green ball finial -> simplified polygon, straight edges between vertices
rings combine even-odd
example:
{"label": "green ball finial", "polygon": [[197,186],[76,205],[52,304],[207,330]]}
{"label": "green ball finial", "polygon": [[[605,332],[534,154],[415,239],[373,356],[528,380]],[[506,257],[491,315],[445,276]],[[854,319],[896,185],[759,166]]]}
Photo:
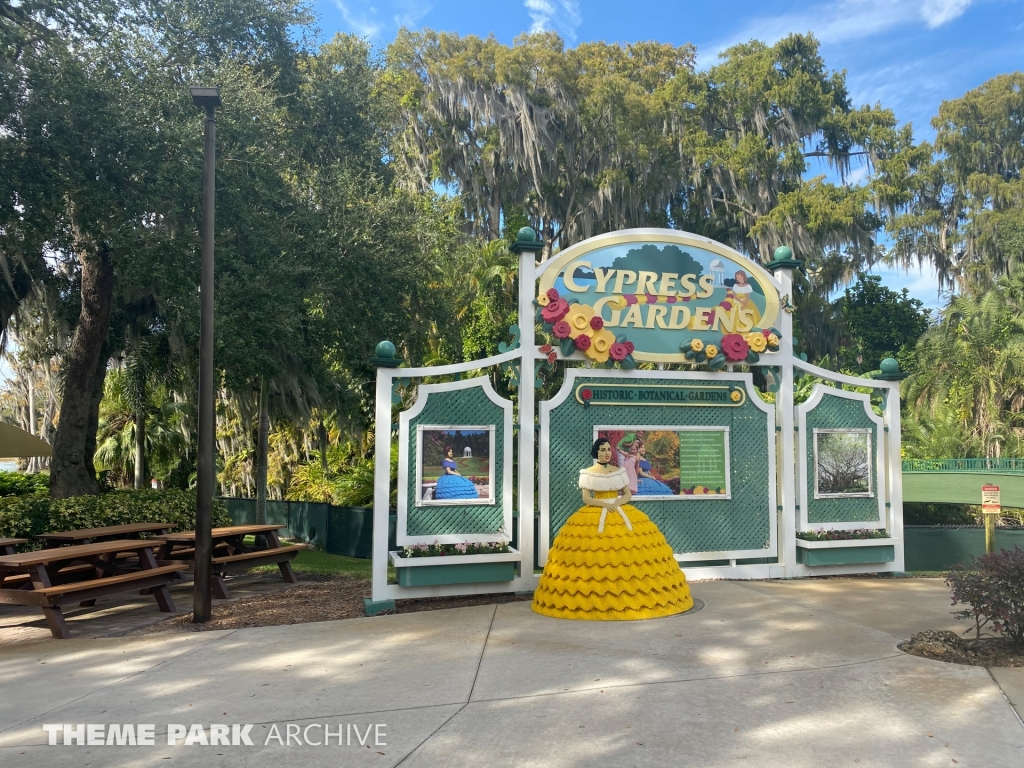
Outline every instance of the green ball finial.
{"label": "green ball finial", "polygon": [[899,365],[898,361],[890,357],[882,360],[880,364],[880,371],[884,374],[895,374],[899,372]]}
{"label": "green ball finial", "polygon": [[537,242],[537,235],[534,229],[528,226],[525,226],[520,229],[517,234],[517,240],[521,242],[528,242],[533,243]]}
{"label": "green ball finial", "polygon": [[396,355],[396,348],[394,344],[387,340],[383,340],[376,345],[375,352],[375,357],[383,359],[393,359]]}
{"label": "green ball finial", "polygon": [[775,249],[774,254],[774,259],[777,261],[793,260],[793,250],[788,246],[783,245]]}

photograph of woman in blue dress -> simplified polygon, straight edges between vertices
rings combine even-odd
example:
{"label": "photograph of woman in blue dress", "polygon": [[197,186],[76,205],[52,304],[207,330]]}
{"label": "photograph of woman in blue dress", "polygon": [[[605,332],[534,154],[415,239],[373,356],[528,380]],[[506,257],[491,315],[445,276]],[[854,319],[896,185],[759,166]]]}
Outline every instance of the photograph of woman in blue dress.
{"label": "photograph of woman in blue dress", "polygon": [[636,451],[638,458],[637,465],[638,489],[634,495],[674,495],[675,493],[671,488],[656,477],[652,472],[652,467],[649,461],[645,458],[646,448],[643,442],[637,441],[636,446]]}
{"label": "photograph of woman in blue dress", "polygon": [[474,484],[468,479],[463,477],[459,474],[457,464],[453,456],[453,450],[451,446],[447,446],[444,453],[445,457],[441,465],[445,473],[437,479],[434,498],[438,500],[471,499],[479,498],[479,494]]}

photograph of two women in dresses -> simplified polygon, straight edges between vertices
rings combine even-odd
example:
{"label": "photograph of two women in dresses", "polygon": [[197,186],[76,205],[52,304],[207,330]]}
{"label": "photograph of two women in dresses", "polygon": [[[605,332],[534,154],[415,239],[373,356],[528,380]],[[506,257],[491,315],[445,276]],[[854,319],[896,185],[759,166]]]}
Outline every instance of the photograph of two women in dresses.
{"label": "photograph of two women in dresses", "polygon": [[494,503],[493,488],[494,468],[492,462],[494,427],[426,428],[420,429],[419,464],[419,505],[448,504]]}
{"label": "photograph of two women in dresses", "polygon": [[680,496],[680,444],[678,432],[672,431],[623,431],[610,429],[597,431],[597,437],[607,438],[613,447],[613,464],[626,470],[632,496]]}
{"label": "photograph of two women in dresses", "polygon": [[663,427],[646,430],[642,428],[601,426],[595,429],[595,437],[608,439],[613,448],[612,464],[625,470],[632,496],[654,499],[709,498],[729,498],[727,431],[721,428]]}

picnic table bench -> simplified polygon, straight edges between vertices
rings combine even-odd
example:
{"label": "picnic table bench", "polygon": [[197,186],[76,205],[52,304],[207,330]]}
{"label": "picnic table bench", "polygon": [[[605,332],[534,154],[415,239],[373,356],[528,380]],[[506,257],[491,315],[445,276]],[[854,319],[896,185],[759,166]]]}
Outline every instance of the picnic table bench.
{"label": "picnic table bench", "polygon": [[[211,532],[212,546],[212,587],[214,595],[221,599],[229,599],[230,595],[223,578],[227,574],[262,565],[276,563],[285,581],[289,583],[298,583],[290,562],[301,551],[306,549],[306,545],[282,545],[277,531],[285,525],[265,525],[247,525],[213,528]],[[167,534],[153,538],[161,544],[157,557],[160,562],[175,560],[194,559],[196,533],[192,531]],[[255,549],[244,544],[244,538],[250,535],[264,535],[268,545],[266,549]]]}
{"label": "picnic table bench", "polygon": [[4,538],[0,537],[0,555],[15,554],[15,547],[22,544],[28,543],[28,539],[18,538]]}
{"label": "picnic table bench", "polygon": [[38,534],[35,538],[45,541],[45,547],[55,547],[70,544],[86,544],[104,540],[121,539],[138,539],[142,533],[166,534],[177,526],[173,524],[158,522],[141,522],[99,527],[95,528]]}
{"label": "picnic table bench", "polygon": [[[39,606],[42,610],[53,637],[66,640],[70,634],[61,609],[62,605],[72,602],[90,603],[99,597],[120,592],[147,591],[153,594],[161,612],[173,612],[175,607],[167,587],[168,582],[181,577],[182,563],[158,565],[153,551],[154,541],[116,540],[11,554],[0,556],[0,603]],[[117,559],[117,554],[132,553],[137,557],[138,569],[129,571]]]}

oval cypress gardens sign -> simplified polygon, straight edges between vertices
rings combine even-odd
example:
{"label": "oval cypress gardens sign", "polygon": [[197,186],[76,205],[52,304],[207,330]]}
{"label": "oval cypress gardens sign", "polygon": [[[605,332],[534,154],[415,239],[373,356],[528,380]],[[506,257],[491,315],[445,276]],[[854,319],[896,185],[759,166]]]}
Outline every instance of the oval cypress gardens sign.
{"label": "oval cypress gardens sign", "polygon": [[598,363],[620,358],[624,346],[636,361],[670,363],[719,362],[743,362],[749,353],[770,352],[778,348],[778,333],[774,330],[780,307],[778,291],[770,273],[743,255],[719,243],[695,235],[670,230],[646,229],[621,231],[591,238],[570,248],[545,265],[540,276],[538,303],[542,320],[561,344],[587,334],[589,340],[574,345]]}

